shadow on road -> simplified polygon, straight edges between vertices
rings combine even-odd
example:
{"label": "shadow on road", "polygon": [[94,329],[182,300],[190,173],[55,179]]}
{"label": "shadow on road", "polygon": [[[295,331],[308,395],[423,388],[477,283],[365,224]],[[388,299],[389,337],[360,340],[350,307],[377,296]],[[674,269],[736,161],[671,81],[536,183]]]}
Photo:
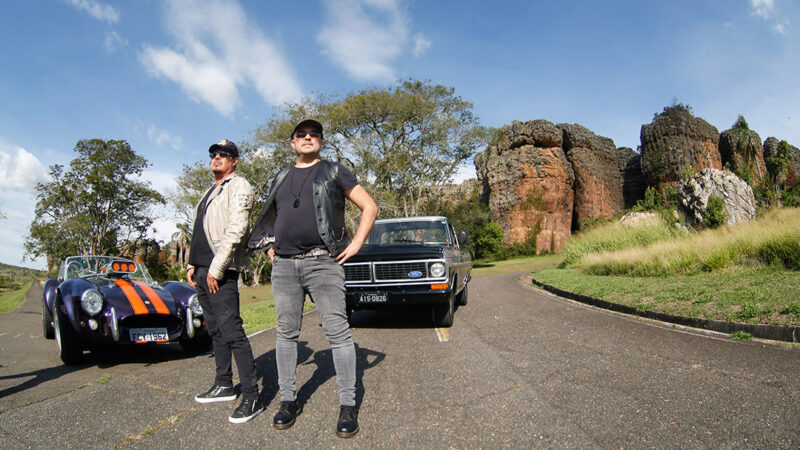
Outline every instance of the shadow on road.
{"label": "shadow on road", "polygon": [[[297,398],[300,404],[305,404],[323,384],[335,377],[335,370],[332,355],[332,351],[328,349],[315,352],[308,345],[307,341],[298,341],[298,367],[305,365],[316,365],[313,375],[298,389]],[[273,349],[255,359],[257,374],[262,382],[262,388],[261,397],[265,400],[265,404],[275,398],[279,401],[279,393],[277,368],[275,358],[275,350]],[[362,381],[364,372],[369,369],[378,365],[385,359],[385,354],[362,347],[356,344],[356,405],[360,407],[365,393]]]}
{"label": "shadow on road", "polygon": [[5,376],[0,376],[0,380],[7,380],[21,378],[34,377],[18,385],[7,388],[0,391],[0,398],[33,388],[45,382],[56,379],[68,373],[82,369],[84,366],[58,366],[54,367],[36,370],[23,373],[19,373]]}
{"label": "shadow on road", "polygon": [[[414,329],[437,328],[433,318],[432,308],[425,306],[414,306],[406,307],[399,306],[395,307],[386,307],[374,310],[355,310],[350,320],[350,326],[353,328],[376,328],[399,329]],[[458,312],[459,306],[455,306],[456,313],[455,320],[458,321]]]}

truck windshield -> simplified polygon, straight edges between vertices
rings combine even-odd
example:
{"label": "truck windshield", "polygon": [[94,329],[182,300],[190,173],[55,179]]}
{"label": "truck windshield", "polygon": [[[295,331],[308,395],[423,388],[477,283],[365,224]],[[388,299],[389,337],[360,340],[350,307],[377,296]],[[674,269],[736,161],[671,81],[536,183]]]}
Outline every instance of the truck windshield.
{"label": "truck windshield", "polygon": [[429,221],[386,222],[382,223],[376,222],[372,229],[368,240],[369,244],[376,245],[430,244],[447,244],[451,243],[448,233],[447,225],[446,221]]}

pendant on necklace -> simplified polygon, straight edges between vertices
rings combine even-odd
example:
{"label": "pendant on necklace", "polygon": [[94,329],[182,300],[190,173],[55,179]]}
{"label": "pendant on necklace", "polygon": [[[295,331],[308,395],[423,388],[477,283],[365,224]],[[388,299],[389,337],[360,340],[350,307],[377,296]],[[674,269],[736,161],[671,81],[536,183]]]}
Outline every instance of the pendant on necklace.
{"label": "pendant on necklace", "polygon": [[298,199],[296,199],[293,204],[294,209],[295,208],[298,208],[300,204],[300,200]]}

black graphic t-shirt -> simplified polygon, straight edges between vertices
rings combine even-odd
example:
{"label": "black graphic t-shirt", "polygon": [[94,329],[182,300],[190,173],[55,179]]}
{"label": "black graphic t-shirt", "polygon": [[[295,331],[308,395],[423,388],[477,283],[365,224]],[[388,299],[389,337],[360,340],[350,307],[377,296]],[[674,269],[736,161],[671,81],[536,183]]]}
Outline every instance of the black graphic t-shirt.
{"label": "black graphic t-shirt", "polygon": [[[274,246],[276,254],[283,256],[289,256],[303,253],[314,248],[325,248],[325,244],[319,235],[313,199],[313,182],[317,174],[319,163],[306,168],[292,167],[277,192],[275,202],[276,209],[275,236],[276,240]],[[343,192],[357,185],[358,181],[353,173],[341,164],[338,171],[338,182]]]}

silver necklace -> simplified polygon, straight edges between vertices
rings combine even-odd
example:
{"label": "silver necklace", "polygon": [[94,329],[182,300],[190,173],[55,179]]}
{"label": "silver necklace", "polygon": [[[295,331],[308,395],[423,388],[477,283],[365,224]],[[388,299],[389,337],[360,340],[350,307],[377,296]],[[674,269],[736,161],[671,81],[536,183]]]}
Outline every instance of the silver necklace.
{"label": "silver necklace", "polygon": [[296,167],[291,171],[290,186],[290,192],[295,199],[293,203],[293,208],[298,208],[300,204],[300,196],[302,192],[303,187],[306,181],[313,169],[309,168],[309,169],[304,178],[299,190],[297,194],[294,193],[294,175]]}

